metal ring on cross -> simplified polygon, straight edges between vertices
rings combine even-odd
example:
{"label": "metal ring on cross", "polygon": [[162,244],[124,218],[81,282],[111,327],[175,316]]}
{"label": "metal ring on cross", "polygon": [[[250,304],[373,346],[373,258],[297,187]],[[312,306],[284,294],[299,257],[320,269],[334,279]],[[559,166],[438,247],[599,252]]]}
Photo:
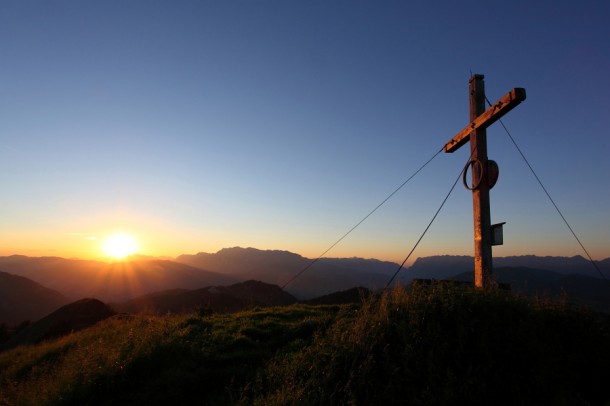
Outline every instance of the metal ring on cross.
{"label": "metal ring on cross", "polygon": [[[481,182],[482,177],[483,173],[483,165],[480,159],[473,159],[468,162],[465,166],[462,172],[462,178],[464,187],[469,190],[474,190],[478,188]],[[475,183],[474,180],[472,186],[468,185],[466,178],[469,168],[475,164],[477,164],[479,168],[479,178]]]}

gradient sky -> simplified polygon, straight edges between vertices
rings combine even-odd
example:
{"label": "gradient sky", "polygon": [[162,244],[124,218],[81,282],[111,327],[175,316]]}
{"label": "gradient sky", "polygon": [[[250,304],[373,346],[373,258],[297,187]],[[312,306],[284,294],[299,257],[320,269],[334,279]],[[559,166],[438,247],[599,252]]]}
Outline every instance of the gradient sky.
{"label": "gradient sky", "polygon": [[[138,237],[142,254],[173,256],[236,246],[289,250],[312,258],[319,255],[375,207],[468,123],[468,82],[471,72],[485,75],[487,96],[493,103],[513,87],[526,87],[528,99],[505,117],[504,122],[572,226],[595,259],[610,257],[610,100],[610,4],[606,1],[429,1],[423,2],[295,1],[1,1],[0,12],[0,254],[51,255],[92,258],[100,256],[100,240],[119,228]],[[494,247],[494,255],[578,255],[583,253],[498,123],[488,129],[489,157],[500,165],[500,179],[491,193],[492,222],[506,221],[503,246]],[[327,256],[357,256],[402,261],[434,214],[468,158],[467,147],[453,154],[442,154]],[[414,255],[472,254],[472,206],[470,193],[459,184]]]}

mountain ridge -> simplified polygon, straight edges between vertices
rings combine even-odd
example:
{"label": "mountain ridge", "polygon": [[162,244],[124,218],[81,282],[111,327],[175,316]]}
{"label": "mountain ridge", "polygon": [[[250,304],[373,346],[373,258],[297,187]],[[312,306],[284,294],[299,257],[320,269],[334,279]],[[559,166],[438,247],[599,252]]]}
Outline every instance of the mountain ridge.
{"label": "mountain ridge", "polygon": [[223,313],[237,311],[249,306],[259,306],[264,307],[289,305],[297,302],[296,298],[284,291],[278,286],[258,281],[250,280],[227,286],[211,286],[193,290],[183,289],[173,289],[165,291],[156,292],[121,303],[111,304],[111,306],[119,312],[157,314],[193,312],[192,311]]}
{"label": "mountain ridge", "polygon": [[0,347],[0,349],[7,349],[27,344],[35,344],[48,339],[56,338],[75,331],[81,330],[93,325],[102,320],[114,315],[116,312],[104,303],[96,299],[89,298],[85,298],[62,306],[56,310],[37,321],[28,325],[14,334],[4,343]]}
{"label": "mountain ridge", "polygon": [[13,326],[27,320],[36,320],[46,315],[59,307],[68,303],[69,301],[66,297],[56,290],[50,289],[28,278],[0,271],[0,324],[5,324],[9,326]]}
{"label": "mountain ridge", "polygon": [[[525,267],[535,269],[544,269],[564,274],[573,274],[601,278],[600,274],[590,261],[579,255],[570,257],[552,256],[521,255],[517,256],[493,257],[493,268],[512,267]],[[404,273],[412,275],[410,279],[426,277],[427,272],[431,277],[440,279],[453,276],[464,272],[473,271],[474,258],[470,256],[454,255],[435,255],[437,256],[419,257]],[[610,258],[594,261],[606,277],[610,279]]]}
{"label": "mountain ridge", "polygon": [[78,260],[55,257],[39,257],[11,256],[9,257],[0,257],[0,269],[11,274],[25,277],[48,288],[58,291],[69,299],[76,300],[85,297],[93,297],[108,302],[114,302],[156,291],[171,288],[191,288],[234,283],[238,281],[228,275],[224,275],[172,261],[156,259],[152,260],[120,261],[107,263],[93,260]]}
{"label": "mountain ridge", "polygon": [[282,286],[291,281],[297,273],[307,269],[299,278],[291,282],[285,289],[299,298],[309,298],[338,291],[349,289],[355,286],[363,286],[373,289],[383,287],[391,274],[397,269],[398,264],[392,262],[373,259],[353,258],[330,258],[310,259],[289,251],[273,250],[260,250],[253,248],[232,247],[224,248],[213,254],[202,252],[192,255],[183,255],[176,257],[176,261],[190,265],[200,267],[221,273],[237,276],[244,280],[255,279]]}
{"label": "mountain ridge", "polygon": [[[88,297],[96,297],[108,303],[118,303],[154,292],[172,289],[198,289],[210,286],[225,286],[248,280],[257,280],[282,287],[299,300],[304,300],[346,290],[358,286],[373,290],[383,288],[400,265],[393,262],[355,257],[310,259],[289,251],[234,247],[222,249],[215,253],[184,254],[172,260],[146,258],[123,262],[107,263],[97,261],[66,259],[58,257],[29,257],[18,255],[0,258],[0,269],[12,274],[26,277],[48,288],[56,290],[72,300]],[[401,270],[396,281],[407,284],[414,279],[447,279],[466,272],[473,272],[473,258],[469,256],[438,255],[418,258],[412,266]],[[600,279],[600,274],[583,256],[561,257],[523,255],[494,258],[494,268],[521,267],[550,270],[565,275],[574,274]],[[610,258],[596,262],[599,268],[610,277]]]}

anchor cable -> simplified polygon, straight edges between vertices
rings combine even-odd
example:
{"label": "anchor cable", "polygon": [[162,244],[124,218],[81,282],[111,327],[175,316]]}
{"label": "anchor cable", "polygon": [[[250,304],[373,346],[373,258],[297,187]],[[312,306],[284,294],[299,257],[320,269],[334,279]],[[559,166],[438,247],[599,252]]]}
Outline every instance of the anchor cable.
{"label": "anchor cable", "polygon": [[[520,148],[507,128],[500,118],[498,121],[504,129],[509,138],[517,150],[528,167],[542,189],[567,227],[586,255],[589,261],[593,266],[605,282],[610,286],[610,281],[606,277],[597,264],[592,258],[588,251],[569,223],[551,196]],[[491,106],[489,99],[485,97],[487,103]]]}
{"label": "anchor cable", "polygon": [[442,209],[465,171],[469,165],[476,150],[476,148],[471,154],[468,161],[466,165],[459,174],[439,207],[421,235],[411,250],[408,254],[385,286],[384,290],[388,288],[394,280],[398,274],[403,268],[405,264],[411,256],[423,238]]}
{"label": "anchor cable", "polygon": [[431,162],[435,158],[444,150],[442,148],[430,158],[409,177],[363,218],[321,254],[296,274],[280,288],[283,289],[295,280],[310,268],[351,233],[374,213],[391,198]]}

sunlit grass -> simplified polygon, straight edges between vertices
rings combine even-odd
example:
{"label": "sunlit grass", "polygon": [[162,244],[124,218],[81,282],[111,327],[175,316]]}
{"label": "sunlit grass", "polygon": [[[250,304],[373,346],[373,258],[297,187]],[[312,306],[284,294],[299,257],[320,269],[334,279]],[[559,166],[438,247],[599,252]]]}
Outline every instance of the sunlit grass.
{"label": "sunlit grass", "polygon": [[223,403],[240,396],[240,389],[277,350],[289,344],[298,347],[306,345],[316,329],[322,328],[333,321],[340,307],[322,306],[293,306],[285,308],[254,310],[227,315],[199,315],[195,313],[182,316],[151,317],[122,315],[111,318],[94,327],[57,340],[30,347],[22,347],[0,354],[0,404],[14,404],[35,405],[48,404],[127,403],[162,404],[199,399]]}

